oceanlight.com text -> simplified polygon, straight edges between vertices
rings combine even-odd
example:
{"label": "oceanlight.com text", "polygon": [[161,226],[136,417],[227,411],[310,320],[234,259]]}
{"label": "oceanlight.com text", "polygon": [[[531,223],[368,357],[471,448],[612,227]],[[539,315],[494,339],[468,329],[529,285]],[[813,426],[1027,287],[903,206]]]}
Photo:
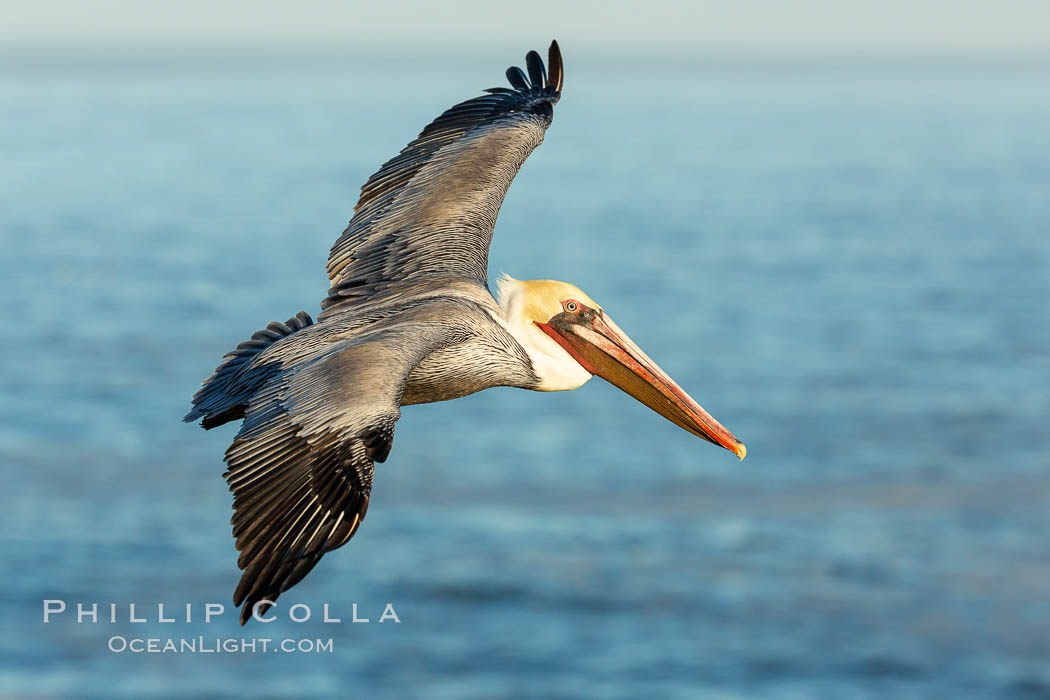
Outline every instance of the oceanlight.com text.
{"label": "oceanlight.com text", "polygon": [[172,653],[176,654],[195,653],[220,653],[233,654],[278,653],[288,654],[301,653],[334,653],[334,639],[287,638],[278,640],[270,638],[220,638],[203,636],[180,638],[141,638],[116,635],[109,638],[107,645],[109,651],[115,653]]}

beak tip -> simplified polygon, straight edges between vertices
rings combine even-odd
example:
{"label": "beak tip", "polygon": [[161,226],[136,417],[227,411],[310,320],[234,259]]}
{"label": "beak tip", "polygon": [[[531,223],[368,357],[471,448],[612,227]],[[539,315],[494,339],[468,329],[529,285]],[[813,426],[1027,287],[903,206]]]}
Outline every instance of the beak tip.
{"label": "beak tip", "polygon": [[742,443],[738,442],[736,446],[733,451],[735,452],[741,462],[745,459],[747,452],[746,446]]}

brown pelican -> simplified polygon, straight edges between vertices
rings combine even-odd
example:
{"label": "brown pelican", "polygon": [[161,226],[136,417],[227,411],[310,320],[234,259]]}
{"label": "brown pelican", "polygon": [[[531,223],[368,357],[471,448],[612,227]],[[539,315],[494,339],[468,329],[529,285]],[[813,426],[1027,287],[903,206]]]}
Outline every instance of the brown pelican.
{"label": "brown pelican", "polygon": [[365,182],[351,222],[332,247],[327,267],[331,285],[316,323],[303,311],[284,323],[273,322],[231,351],[194,397],[186,422],[201,419],[206,430],[243,417],[244,423],[226,453],[226,479],[234,496],[233,532],[243,573],[233,598],[244,624],[255,608],[263,612],[279,595],[302,579],[325,553],[344,545],[359,528],[368,507],[374,464],[388,458],[401,406],[454,399],[497,385],[551,392],[576,389],[597,374],[683,428],[744,458],[746,448],[669,377],[612,320],[600,305],[572,284],[548,280],[521,281],[505,276],[498,282],[498,302],[487,287],[487,255],[496,218],[509,184],[529,154],[541,143],[563,89],[563,69],[559,46],[553,41],[548,54],[549,75],[535,50],[526,55],[527,73],[514,66],[506,72],[512,88],[496,88],[447,110]]}

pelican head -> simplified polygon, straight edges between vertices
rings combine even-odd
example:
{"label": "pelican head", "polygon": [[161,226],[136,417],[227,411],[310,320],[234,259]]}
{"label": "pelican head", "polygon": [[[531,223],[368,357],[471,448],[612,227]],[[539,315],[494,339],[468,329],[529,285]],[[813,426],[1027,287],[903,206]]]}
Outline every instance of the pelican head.
{"label": "pelican head", "polygon": [[570,390],[579,387],[594,375],[600,376],[685,430],[733,452],[742,460],[746,454],[745,445],[710,415],[640,349],[587,294],[572,284],[550,280],[523,281],[504,276],[499,283],[499,299],[508,327],[529,354],[540,382],[536,389],[544,391]]}

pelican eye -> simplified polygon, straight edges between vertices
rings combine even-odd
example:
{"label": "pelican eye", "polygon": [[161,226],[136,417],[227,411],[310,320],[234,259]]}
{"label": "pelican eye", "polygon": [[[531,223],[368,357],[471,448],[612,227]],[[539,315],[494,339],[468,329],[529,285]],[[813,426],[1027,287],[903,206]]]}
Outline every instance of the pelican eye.
{"label": "pelican eye", "polygon": [[571,312],[576,312],[579,308],[578,303],[570,300],[565,303],[564,307],[566,311]]}

